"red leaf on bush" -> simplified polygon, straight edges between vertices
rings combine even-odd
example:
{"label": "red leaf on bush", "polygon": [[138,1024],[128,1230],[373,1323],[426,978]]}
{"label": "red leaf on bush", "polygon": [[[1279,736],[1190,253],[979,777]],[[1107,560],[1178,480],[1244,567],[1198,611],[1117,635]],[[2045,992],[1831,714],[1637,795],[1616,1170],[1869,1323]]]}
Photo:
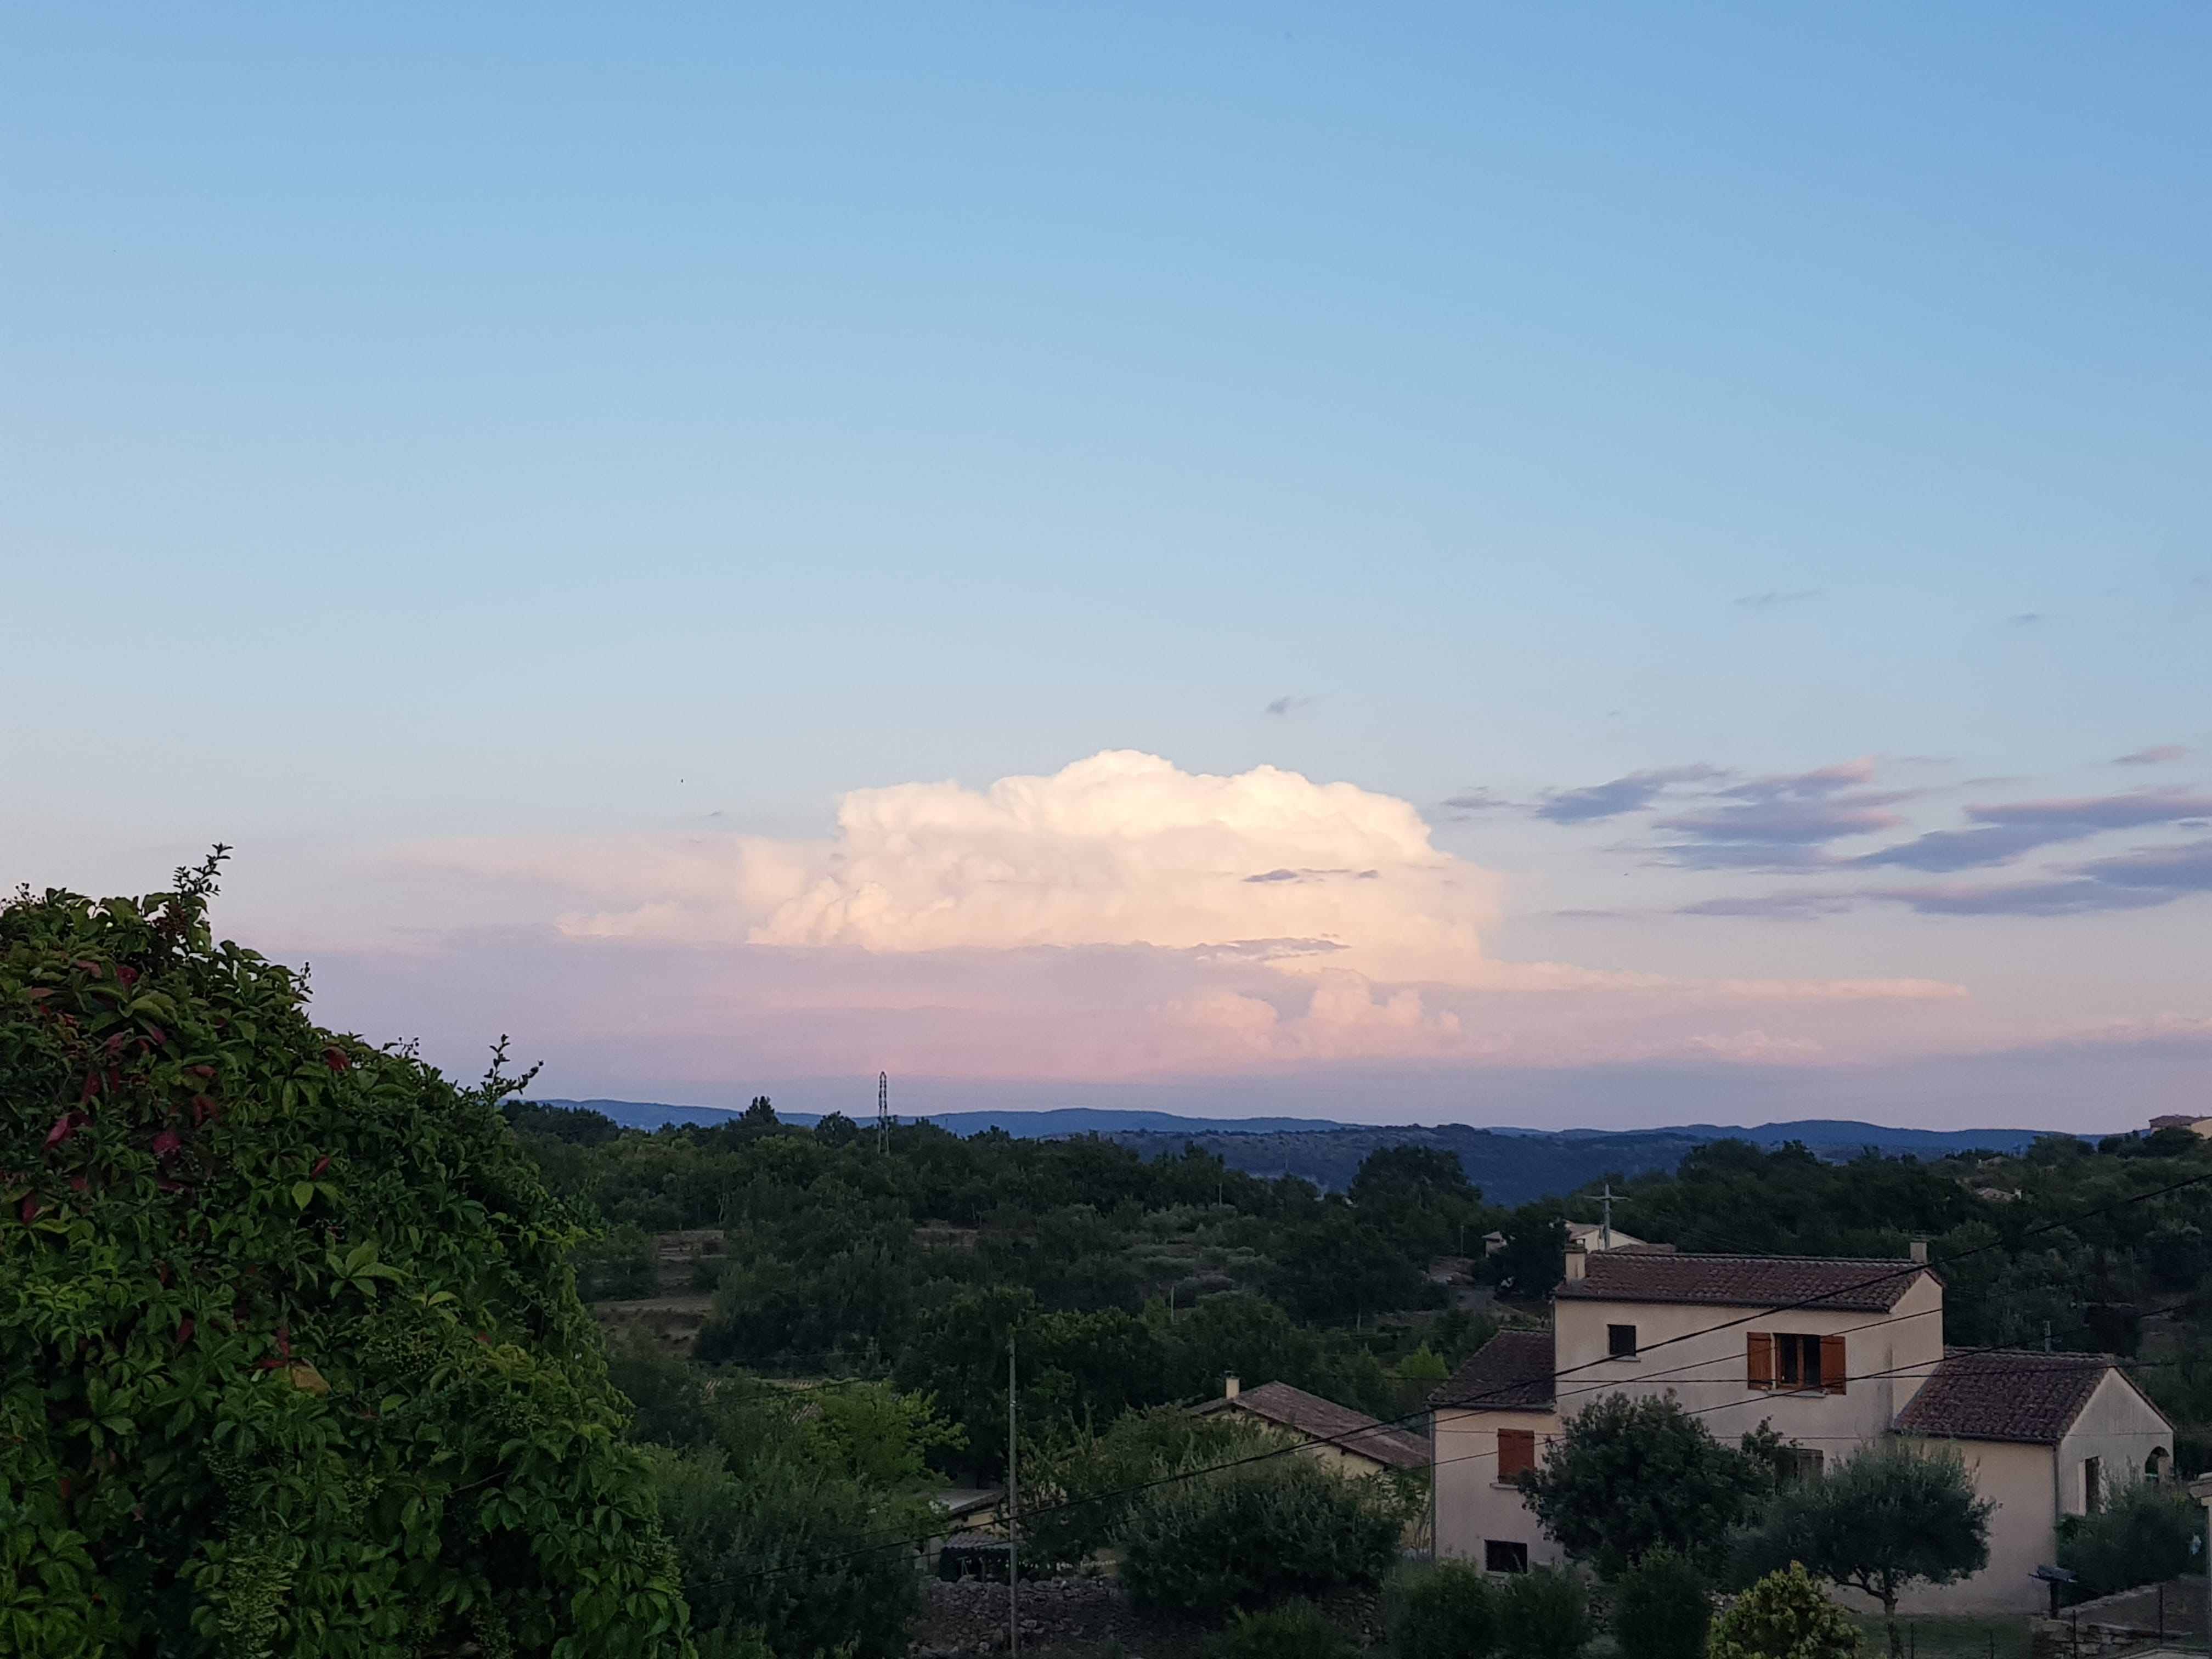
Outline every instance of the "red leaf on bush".
{"label": "red leaf on bush", "polygon": [[214,1102],[204,1095],[196,1095],[191,1100],[191,1109],[193,1121],[196,1126],[219,1115],[219,1109]]}
{"label": "red leaf on bush", "polygon": [[204,1079],[212,1079],[216,1074],[215,1068],[211,1066],[202,1064],[187,1068],[190,1073]]}
{"label": "red leaf on bush", "polygon": [[70,1184],[74,1190],[82,1192],[88,1189],[87,1178],[80,1174],[70,1178]]}
{"label": "red leaf on bush", "polygon": [[152,1150],[157,1158],[166,1158],[176,1153],[181,1147],[180,1138],[174,1130],[164,1129],[155,1136],[152,1144]]}
{"label": "red leaf on bush", "polygon": [[279,1325],[276,1333],[276,1340],[279,1353],[288,1361],[290,1357],[290,1350],[289,1326]]}
{"label": "red leaf on bush", "polygon": [[176,1344],[180,1346],[191,1340],[196,1328],[194,1319],[188,1315],[181,1321],[176,1334]]}
{"label": "red leaf on bush", "polygon": [[88,1103],[95,1090],[98,1080],[98,1073],[94,1072],[88,1072],[85,1079],[81,1092],[79,1103],[80,1106]]}
{"label": "red leaf on bush", "polygon": [[113,1056],[118,1054],[125,1039],[125,1034],[119,1031],[111,1034],[106,1042],[106,1048],[109,1054]]}
{"label": "red leaf on bush", "polygon": [[328,1168],[332,1159],[326,1156],[319,1159],[313,1166],[310,1172],[310,1179],[319,1179]]}
{"label": "red leaf on bush", "polygon": [[166,1036],[160,1028],[149,1023],[144,1028],[147,1036],[152,1043],[157,1046],[166,1045],[167,1040]]}
{"label": "red leaf on bush", "polygon": [[61,1499],[65,1504],[70,1500],[72,1488],[70,1478],[64,1474],[58,1478],[58,1485]]}
{"label": "red leaf on bush", "polygon": [[336,1045],[330,1045],[324,1049],[324,1056],[330,1069],[335,1073],[342,1073],[350,1068],[352,1062],[344,1051]]}
{"label": "red leaf on bush", "polygon": [[76,1127],[76,1117],[75,1112],[64,1112],[51,1128],[44,1144],[46,1149],[50,1151],[69,1139]]}
{"label": "red leaf on bush", "polygon": [[126,988],[133,987],[140,976],[138,970],[126,964],[118,964],[116,971],[118,981]]}
{"label": "red leaf on bush", "polygon": [[35,1219],[40,1206],[37,1197],[33,1195],[24,1198],[21,1208],[21,1217],[24,1224],[28,1225]]}

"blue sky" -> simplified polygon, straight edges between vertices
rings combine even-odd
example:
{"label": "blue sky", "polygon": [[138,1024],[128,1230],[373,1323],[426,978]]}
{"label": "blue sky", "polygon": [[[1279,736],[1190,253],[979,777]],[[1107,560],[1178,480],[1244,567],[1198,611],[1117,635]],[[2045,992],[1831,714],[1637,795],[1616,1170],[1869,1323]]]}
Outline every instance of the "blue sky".
{"label": "blue sky", "polygon": [[[0,89],[0,517],[11,641],[0,840],[9,880],[137,889],[216,836],[240,845],[225,919],[267,948],[315,958],[325,1017],[463,1057],[499,1028],[551,1058],[555,1091],[716,1099],[842,1087],[886,1062],[965,1091],[1146,1088],[1208,1109],[1289,1084],[1474,1117],[1511,1066],[1514,1115],[1629,1121],[1685,1074],[1769,1117],[1818,1091],[1921,1121],[1936,1067],[1968,1115],[2130,1120],[2203,1095],[2212,998],[2203,798],[2212,792],[2207,73],[2212,18],[2194,8],[958,7],[156,11],[11,7]],[[1115,874],[1024,820],[1024,890],[1088,899],[897,939],[779,908],[894,854],[836,817],[850,792],[1035,777],[1126,750],[1196,780],[1273,768],[1413,810],[1459,898],[1409,843],[1368,889],[1415,892],[1492,964],[1549,964],[1583,981],[1419,961],[1403,904],[1304,913],[1335,954],[1206,979],[1191,960],[1277,914],[1158,909],[1158,849]],[[886,878],[918,910],[973,915],[976,846],[934,843],[938,862]],[[1401,1013],[1395,1038],[1320,1039],[1315,984]],[[1009,1030],[1103,1025],[1115,1042],[1007,1060]],[[1208,792],[1174,782],[1146,831],[1182,848]],[[1200,860],[1286,861],[1285,823],[1267,823]],[[939,829],[979,809],[897,795]],[[1186,1040],[1269,1018],[1246,1049]],[[784,1040],[799,984],[815,1024]]]}

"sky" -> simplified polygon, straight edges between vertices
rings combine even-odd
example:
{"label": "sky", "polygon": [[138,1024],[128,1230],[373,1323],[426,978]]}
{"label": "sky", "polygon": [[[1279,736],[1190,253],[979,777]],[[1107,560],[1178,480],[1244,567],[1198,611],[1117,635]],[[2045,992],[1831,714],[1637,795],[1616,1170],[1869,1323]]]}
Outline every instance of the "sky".
{"label": "sky", "polygon": [[879,1071],[911,1111],[1121,1103],[1194,1113],[1604,1127],[1848,1115],[1889,1123],[2119,1128],[2212,1104],[2212,14],[2197,6],[950,5],[4,8],[0,121],[0,879],[98,893],[149,891],[216,840],[231,844],[218,928],[312,972],[318,1018],[471,1074],[502,1031],[550,1095],[870,1110]]}

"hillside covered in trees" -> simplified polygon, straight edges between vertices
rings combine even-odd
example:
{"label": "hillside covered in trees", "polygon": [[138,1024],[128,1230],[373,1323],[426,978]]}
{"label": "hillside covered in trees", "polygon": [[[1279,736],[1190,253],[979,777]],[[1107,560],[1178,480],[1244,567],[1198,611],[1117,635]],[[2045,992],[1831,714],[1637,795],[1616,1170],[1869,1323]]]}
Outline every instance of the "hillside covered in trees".
{"label": "hillside covered in trees", "polygon": [[[1105,1425],[1124,1411],[1216,1392],[1224,1372],[1291,1382],[1386,1418],[1417,1412],[1428,1380],[1486,1338],[1499,1316],[1541,1319],[1568,1221],[1599,1218],[1598,1185],[1510,1210],[1486,1203],[1449,1154],[1417,1146],[1375,1152],[1341,1194],[1323,1194],[1297,1176],[1264,1181],[1195,1147],[1148,1159],[1104,1139],[1020,1140],[994,1132],[963,1139],[924,1124],[896,1127],[887,1147],[841,1117],[807,1129],[777,1123],[765,1105],[732,1126],[639,1133],[585,1114],[512,1105],[509,1115],[551,1185],[606,1233],[583,1257],[586,1294],[604,1303],[672,1293],[701,1299],[694,1361],[777,1375],[876,1375],[933,1397],[963,1431],[965,1450],[936,1453],[943,1468],[994,1470],[1004,1449],[1004,1344],[1019,1332],[1024,1392],[1042,1433]],[[1869,1155],[1843,1163],[1724,1140],[1693,1149],[1674,1172],[1613,1177],[1616,1225],[1691,1250],[1900,1257],[1925,1239],[1946,1279],[1951,1341],[2112,1351],[2136,1360],[2144,1385],[2183,1427],[2183,1461],[2201,1466],[2212,1415],[2212,1352],[2202,1289],[2212,1259],[2211,1144],[2181,1131],[2102,1142],[2048,1136],[2020,1156],[1972,1152],[1932,1162]],[[1495,1307],[1473,1311],[1430,1270],[1456,1257],[1498,1292]],[[672,1254],[664,1241],[681,1233],[696,1248]]]}

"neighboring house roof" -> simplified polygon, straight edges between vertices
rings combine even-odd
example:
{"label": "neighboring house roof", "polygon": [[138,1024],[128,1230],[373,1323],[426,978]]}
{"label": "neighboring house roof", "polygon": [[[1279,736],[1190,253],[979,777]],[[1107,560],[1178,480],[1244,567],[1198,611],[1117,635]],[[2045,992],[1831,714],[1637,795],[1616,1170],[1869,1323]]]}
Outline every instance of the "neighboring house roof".
{"label": "neighboring house roof", "polygon": [[1900,1432],[1928,1437],[2055,1445],[2069,1431],[2114,1364],[2108,1355],[2034,1351],[1950,1349],[1899,1415],[1895,1425]]}
{"label": "neighboring house roof", "polygon": [[1431,1393],[1431,1404],[1439,1407],[1460,1406],[1491,1409],[1551,1409],[1554,1404],[1555,1339],[1552,1330],[1501,1330],[1468,1359],[1449,1380]]}
{"label": "neighboring house roof", "polygon": [[1664,1254],[1636,1250],[1616,1250],[1588,1255],[1583,1278],[1563,1280],[1553,1292],[1560,1299],[1695,1304],[1720,1306],[1762,1306],[1779,1310],[1803,1306],[1826,1310],[1888,1311],[1929,1269],[1908,1261],[1877,1259]]}
{"label": "neighboring house roof", "polygon": [[1346,1453],[1398,1468],[1427,1468],[1431,1462],[1429,1443],[1419,1436],[1383,1425],[1376,1419],[1277,1381],[1243,1390],[1233,1396],[1214,1399],[1195,1408],[1200,1414],[1236,1409],[1315,1439],[1328,1441]]}

